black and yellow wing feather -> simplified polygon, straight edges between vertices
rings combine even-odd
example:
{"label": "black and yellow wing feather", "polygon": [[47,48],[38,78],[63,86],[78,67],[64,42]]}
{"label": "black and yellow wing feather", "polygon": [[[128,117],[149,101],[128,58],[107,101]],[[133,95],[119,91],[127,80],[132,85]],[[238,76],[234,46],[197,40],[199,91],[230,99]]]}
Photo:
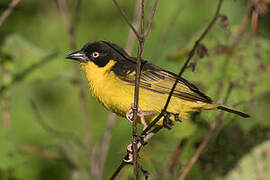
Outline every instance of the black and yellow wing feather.
{"label": "black and yellow wing feather", "polygon": [[[140,87],[148,90],[163,94],[169,94],[173,85],[177,78],[177,75],[171,72],[164,70],[153,64],[148,62],[149,61],[142,60],[141,76],[140,83]],[[112,43],[107,43],[109,42],[104,41],[107,45],[114,49],[120,55],[118,61],[112,69],[112,70],[118,77],[124,81],[131,83],[133,85],[135,85],[136,59],[128,55],[123,49]],[[199,90],[197,87],[183,78],[179,78],[178,83],[173,94],[173,96],[183,99],[191,101],[201,101],[207,103],[212,103],[212,100],[207,96],[201,92]]]}
{"label": "black and yellow wing feather", "polygon": [[[170,72],[164,70],[146,61],[143,61],[142,68],[141,72],[140,87],[158,93],[165,94],[169,94],[173,85],[177,78],[177,75]],[[186,100],[191,101],[199,101],[207,103],[212,103],[212,100],[207,96],[201,92],[199,90],[197,87],[183,78],[180,78],[174,92],[173,91],[173,96]],[[131,62],[128,67],[126,63],[124,67],[118,62],[113,69],[114,71],[120,79],[129,83],[135,86],[135,70],[136,64]]]}
{"label": "black and yellow wing feather", "polygon": [[[171,72],[164,70],[153,64],[148,62],[149,61],[142,60],[140,87],[157,93],[164,94],[169,94],[173,85],[177,78],[177,75]],[[217,104],[213,103],[211,99],[200,91],[197,87],[183,78],[179,78],[178,83],[173,93],[173,97],[179,98],[186,101],[195,102],[199,102],[204,103],[199,105],[202,109],[212,109],[217,108],[225,111],[234,113],[239,115],[243,117],[249,117],[249,115],[243,112],[230,107],[225,106],[221,104]],[[104,41],[107,45],[111,47],[119,55],[117,63],[113,66],[111,70],[115,73],[117,77],[133,86],[135,85],[136,62],[135,58],[129,56],[123,49],[112,43],[109,43]]]}

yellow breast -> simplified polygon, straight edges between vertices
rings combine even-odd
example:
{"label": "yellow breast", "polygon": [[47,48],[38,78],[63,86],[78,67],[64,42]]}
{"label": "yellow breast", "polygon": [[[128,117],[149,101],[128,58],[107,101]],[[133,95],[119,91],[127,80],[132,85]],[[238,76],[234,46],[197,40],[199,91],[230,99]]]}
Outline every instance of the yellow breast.
{"label": "yellow breast", "polygon": [[[134,86],[118,78],[111,69],[116,62],[114,60],[110,60],[108,64],[103,67],[99,67],[91,61],[87,63],[81,63],[81,67],[85,73],[87,79],[89,84],[89,87],[93,96],[94,96],[110,111],[117,113],[118,115],[125,116],[126,112],[130,109],[131,105],[134,101]],[[139,97],[139,107],[144,111],[156,111],[158,115],[161,111],[166,101],[168,94],[163,94],[140,88]],[[168,112],[179,113],[180,119],[186,118],[189,112],[193,112],[199,110],[206,103],[198,102],[193,102],[174,97],[172,97],[171,101],[168,108]],[[147,118],[145,120],[149,122],[155,118],[155,115]],[[161,125],[161,122],[157,123]]]}
{"label": "yellow breast", "polygon": [[133,90],[132,86],[128,85],[125,82],[121,81],[113,72],[109,71],[116,62],[112,60],[110,60],[108,64],[104,67],[99,67],[95,64],[93,62],[83,63],[82,62],[81,67],[84,71],[86,75],[92,95],[96,97],[107,109],[116,113],[123,116],[125,112],[127,112],[130,107],[130,104],[133,100]]}

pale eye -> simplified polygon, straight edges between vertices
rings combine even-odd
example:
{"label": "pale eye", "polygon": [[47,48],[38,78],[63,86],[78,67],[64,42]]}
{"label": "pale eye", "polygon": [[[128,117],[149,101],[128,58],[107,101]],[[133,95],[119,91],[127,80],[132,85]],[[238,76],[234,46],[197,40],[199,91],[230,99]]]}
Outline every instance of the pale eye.
{"label": "pale eye", "polygon": [[99,52],[94,52],[90,55],[94,58],[98,58],[100,56]]}

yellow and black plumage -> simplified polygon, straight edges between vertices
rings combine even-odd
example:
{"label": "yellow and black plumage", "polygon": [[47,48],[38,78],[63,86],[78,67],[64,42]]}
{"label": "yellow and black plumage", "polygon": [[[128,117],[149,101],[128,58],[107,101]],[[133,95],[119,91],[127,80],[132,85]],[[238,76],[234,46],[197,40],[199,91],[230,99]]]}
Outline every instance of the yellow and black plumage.
{"label": "yellow and black plumage", "polygon": [[[121,116],[125,116],[134,100],[134,93],[136,66],[136,58],[131,57],[121,48],[115,44],[104,41],[94,41],[86,44],[82,49],[67,56],[66,58],[76,60],[80,63],[82,69],[85,73],[92,94],[109,110]],[[171,72],[165,70],[153,64],[143,60],[142,62],[139,97],[139,107],[144,111],[151,111],[156,113],[145,117],[146,122],[149,123],[160,113],[166,101],[177,75]],[[209,97],[204,94],[194,85],[183,78],[180,78],[177,85],[167,110],[175,114],[179,114],[179,119],[186,119],[190,113],[202,110],[218,109],[237,114],[243,117],[248,117],[250,116],[242,112],[226,106],[214,103],[212,101]],[[158,121],[157,125],[162,125],[162,121]]]}

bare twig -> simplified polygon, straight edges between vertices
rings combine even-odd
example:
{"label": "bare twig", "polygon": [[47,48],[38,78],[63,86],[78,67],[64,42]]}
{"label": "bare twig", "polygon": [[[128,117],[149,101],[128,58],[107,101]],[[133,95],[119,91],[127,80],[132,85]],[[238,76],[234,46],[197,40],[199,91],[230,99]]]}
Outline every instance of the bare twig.
{"label": "bare twig", "polygon": [[100,158],[99,159],[100,167],[99,174],[101,175],[103,174],[105,159],[106,161],[107,154],[109,147],[111,139],[113,127],[115,126],[116,120],[116,115],[110,112],[111,113],[108,113],[107,123],[106,128],[103,134],[103,136],[100,143],[100,150],[99,154]]}
{"label": "bare twig", "polygon": [[[141,0],[141,30],[140,34],[139,34],[129,20],[123,9],[121,8],[116,0],[113,0],[113,1],[117,7],[127,23],[130,27],[136,36],[139,41],[139,43],[137,55],[137,63],[136,70],[135,83],[134,100],[133,117],[132,132],[133,136],[132,145],[133,151],[132,156],[133,154],[134,174],[134,179],[137,180],[138,178],[138,171],[139,167],[138,162],[137,141],[138,143],[137,136],[137,114],[138,110],[139,92],[140,73],[141,69],[141,58],[143,50],[144,41],[149,32],[146,35],[144,33],[144,0]],[[149,31],[150,31],[151,26],[154,14],[157,6],[157,2],[155,2],[152,14],[149,21],[150,22],[148,30]]]}
{"label": "bare twig", "polygon": [[138,39],[141,39],[141,37],[134,26],[133,26],[131,22],[130,22],[128,17],[124,11],[120,6],[117,1],[118,0],[113,0],[114,3],[120,12],[121,14],[124,18],[126,22],[130,27]]}
{"label": "bare twig", "polygon": [[138,38],[139,42],[138,50],[137,55],[137,63],[136,68],[135,83],[134,102],[133,116],[132,131],[133,138],[132,140],[132,144],[133,154],[132,152],[133,158],[133,170],[134,180],[138,180],[138,171],[139,167],[138,160],[138,149],[137,145],[138,141],[137,136],[137,116],[138,110],[139,104],[138,106],[139,98],[139,89],[140,79],[142,55],[144,42],[144,0],[141,0],[141,33],[140,37],[142,38]]}
{"label": "bare twig", "polygon": [[165,27],[162,33],[161,34],[157,44],[158,44],[156,49],[153,54],[151,60],[152,58],[152,62],[155,61],[157,61],[158,58],[160,58],[162,52],[163,52],[162,48],[165,47],[167,41],[169,36],[172,33],[170,33],[173,28],[172,28],[175,24],[177,22],[177,18],[179,17],[181,6],[182,1],[179,1],[179,3],[175,11],[172,15],[170,19],[168,24]]}
{"label": "bare twig", "polygon": [[127,163],[123,161],[122,161],[120,165],[118,167],[114,172],[112,176],[111,175],[110,180],[114,180],[121,171],[126,164],[127,166]]}
{"label": "bare twig", "polygon": [[[129,32],[128,37],[126,43],[125,50],[130,56],[131,54],[135,43],[136,37],[136,35],[134,34],[132,29],[130,29]],[[138,30],[139,25],[139,21],[140,5],[140,1],[138,0],[137,1],[134,12],[133,17],[133,21],[132,23],[136,31]]]}
{"label": "bare twig", "polygon": [[[63,19],[65,26],[66,29],[68,33],[69,42],[71,50],[75,50],[76,48],[75,35],[75,24],[77,24],[79,20],[78,19],[78,14],[80,6],[79,5],[81,4],[80,0],[76,2],[78,3],[75,9],[74,22],[71,22],[71,18],[69,16],[68,8],[66,2],[66,0],[58,0],[59,11]],[[90,131],[90,126],[89,121],[90,119],[88,109],[88,105],[86,100],[86,96],[82,86],[82,82],[80,74],[80,70],[78,66],[75,66],[75,68],[77,79],[80,85],[79,88],[79,97],[81,104],[83,120],[83,125],[85,133],[85,137],[88,148],[88,151],[90,151],[90,146],[92,145],[92,139]],[[88,153],[91,154],[90,152]]]}
{"label": "bare twig", "polygon": [[[106,159],[108,149],[111,137],[112,130],[116,122],[116,116],[114,113],[110,112],[109,111],[107,121],[107,125],[103,134],[103,138],[101,140],[99,149],[101,150],[101,154],[100,152],[98,153],[100,157],[99,159],[100,167],[100,174],[102,174],[104,167],[104,163]],[[125,48],[125,51],[129,54],[131,54],[133,48],[135,43],[136,37],[132,30],[133,29],[130,29]],[[140,1],[137,1],[136,5],[134,10],[133,21],[132,23],[136,30],[138,29],[139,23],[139,19],[140,5]]]}
{"label": "bare twig", "polygon": [[133,138],[132,143],[133,151],[132,156],[133,154],[133,165],[134,179],[137,180],[138,178],[138,170],[140,166],[139,167],[138,158],[138,149],[137,145],[138,141],[137,130],[137,116],[139,104],[139,92],[140,76],[141,70],[142,54],[143,50],[144,42],[147,36],[150,31],[153,19],[156,9],[158,2],[158,0],[155,1],[150,18],[146,34],[145,33],[144,9],[145,4],[144,0],[141,0],[141,28],[140,37],[137,36],[139,43],[137,55],[137,62],[135,80],[135,85],[134,100],[133,119],[133,132],[132,130]]}
{"label": "bare twig", "polygon": [[[74,36],[75,29],[75,25],[74,23],[78,24],[78,15],[75,15],[79,12],[78,7],[79,9],[78,5],[75,9],[76,11],[74,16],[75,18],[73,19],[77,21],[72,22],[71,19],[69,15],[68,6],[67,8],[66,0],[57,0],[59,8],[59,11],[62,17],[66,30],[68,34],[68,38],[70,46],[71,49],[74,50],[76,49],[75,34]],[[81,4],[80,1],[77,1],[79,6]]]}
{"label": "bare twig", "polygon": [[[90,130],[90,119],[89,115],[88,104],[86,100],[86,95],[82,86],[82,79],[81,79],[79,66],[75,66],[75,70],[76,74],[77,82],[79,82],[78,90],[79,92],[79,99],[81,104],[82,114],[84,133],[89,159],[89,164],[91,171],[91,173],[94,179],[99,176],[99,173],[96,165],[97,163],[96,159],[94,156],[94,151],[92,147],[93,144],[91,131]],[[78,20],[78,15],[81,3],[81,0],[78,0],[77,3],[74,14],[73,23],[69,15],[68,9],[67,5],[66,0],[57,0],[59,8],[59,11],[63,19],[65,27],[67,31],[69,40],[70,47],[73,51],[76,49],[75,34],[76,26],[74,25],[78,24],[79,18]]]}
{"label": "bare twig", "polygon": [[5,20],[10,14],[13,10],[18,4],[20,1],[21,0],[13,0],[9,5],[7,9],[1,14],[0,19],[0,27],[2,25]]}
{"label": "bare twig", "polygon": [[[114,180],[121,171],[125,165],[129,164],[133,164],[132,163],[128,163],[123,160],[116,170],[115,171],[111,177],[110,180]],[[147,134],[151,136],[149,136],[146,138],[144,138],[144,140],[145,142],[149,140],[149,139],[163,128],[162,126],[158,126],[156,127],[149,133]],[[124,159],[128,159],[128,156],[129,158],[131,152],[127,152],[127,154],[126,154]],[[140,143],[139,142],[138,152],[140,151],[142,146],[144,145]],[[142,137],[142,134],[141,135]]]}
{"label": "bare twig", "polygon": [[[219,16],[219,13],[223,0],[220,0],[218,4],[216,12],[214,17],[205,30],[199,38],[195,43],[186,61],[178,75],[178,76],[172,88],[170,93],[163,110],[162,111],[151,123],[141,134],[142,135],[146,135],[149,130],[158,122],[161,117],[163,117],[169,104],[171,98],[174,90],[177,84],[179,79],[186,69],[191,59],[194,55],[197,48],[200,43],[208,33],[209,32]],[[124,165],[123,166],[123,161],[122,163],[117,170],[117,173],[114,173],[114,175],[112,178],[112,179],[116,177],[117,175],[121,170]],[[143,46],[144,38],[144,37],[139,38],[138,34],[137,37],[142,44]],[[125,19],[131,27],[131,23],[128,22],[128,18],[126,17]],[[140,42],[139,44],[138,55],[140,55]],[[144,14],[141,15],[142,19],[144,18]],[[136,116],[136,111],[132,113]],[[135,110],[137,109],[135,102]],[[119,5],[117,7],[121,9]],[[120,10],[120,12],[123,12],[123,10]],[[144,22],[142,22],[142,25],[144,25]],[[143,28],[141,31],[145,32],[144,31]],[[136,81],[136,85],[138,82],[139,81]],[[136,99],[136,94],[135,95],[135,101]],[[135,87],[135,91],[136,93],[136,88]],[[133,152],[133,154],[137,154],[135,153]]]}
{"label": "bare twig", "polygon": [[152,24],[155,13],[157,8],[158,2],[158,0],[155,0],[152,10],[151,15],[150,14],[148,25],[146,31],[144,35],[144,37],[145,39],[148,35],[151,29]]}
{"label": "bare twig", "polygon": [[179,73],[175,82],[172,88],[165,105],[164,108],[165,112],[167,108],[171,99],[173,93],[180,78],[186,69],[190,61],[194,55],[198,46],[203,39],[208,34],[215,23],[220,14],[219,14],[223,0],[219,0],[215,14],[213,18],[209,24],[198,39],[195,43],[188,57]]}
{"label": "bare twig", "polygon": [[209,24],[198,39],[195,43],[191,51],[190,52],[188,57],[180,71],[171,90],[166,102],[162,111],[159,116],[154,119],[142,133],[144,135],[161,119],[164,115],[165,114],[174,91],[179,80],[182,75],[188,66],[190,61],[194,55],[196,51],[196,50],[200,43],[209,32],[215,23],[220,14],[219,14],[223,0],[219,0],[215,14],[215,15]]}
{"label": "bare twig", "polygon": [[[179,178],[179,180],[184,180],[191,169],[198,159],[200,155],[207,145],[211,138],[216,132],[219,127],[221,126],[223,117],[224,115],[224,111],[222,111],[218,116],[215,121],[215,122],[201,143],[194,154],[191,159],[186,166],[183,171]],[[226,103],[233,88],[233,84],[231,82],[230,84],[227,91],[225,98],[223,102],[223,104],[227,104]]]}
{"label": "bare twig", "polygon": [[181,139],[181,140],[173,154],[171,158],[171,160],[169,164],[168,170],[171,174],[172,173],[175,165],[176,165],[177,161],[179,158],[181,156],[183,147],[186,142],[186,139]]}

